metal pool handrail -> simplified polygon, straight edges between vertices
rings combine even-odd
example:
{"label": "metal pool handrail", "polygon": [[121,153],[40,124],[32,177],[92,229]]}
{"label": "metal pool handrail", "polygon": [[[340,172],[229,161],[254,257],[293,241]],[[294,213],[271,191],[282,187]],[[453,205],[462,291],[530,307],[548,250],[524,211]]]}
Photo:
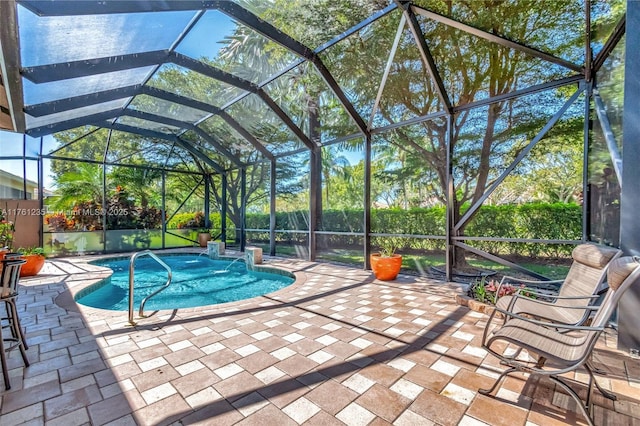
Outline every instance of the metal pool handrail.
{"label": "metal pool handrail", "polygon": [[166,269],[168,274],[168,278],[166,284],[143,299],[139,308],[139,316],[142,317],[144,306],[147,300],[167,288],[171,284],[172,276],[172,271],[170,267],[150,250],[145,250],[134,254],[130,257],[129,268],[129,323],[132,325],[136,325],[133,319],[134,299],[134,273],[135,261],[138,257],[147,256],[151,257],[153,259]]}

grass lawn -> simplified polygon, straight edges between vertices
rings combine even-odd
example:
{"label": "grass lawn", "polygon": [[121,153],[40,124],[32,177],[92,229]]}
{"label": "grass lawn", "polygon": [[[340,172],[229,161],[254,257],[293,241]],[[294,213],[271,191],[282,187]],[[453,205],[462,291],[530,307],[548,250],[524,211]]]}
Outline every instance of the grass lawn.
{"label": "grass lawn", "polygon": [[[403,254],[403,262],[402,267],[404,272],[410,273],[425,274],[431,267],[443,266],[445,262],[445,255],[435,255],[430,253],[425,255]],[[352,264],[355,266],[362,266],[364,260],[361,252],[355,250],[336,249],[329,251],[320,251],[317,256],[318,260],[322,260],[341,263]],[[564,278],[568,272],[569,266],[550,264],[541,259],[540,261],[522,262],[520,265],[530,270],[543,275],[551,279],[557,279]],[[506,266],[484,259],[469,258],[468,261],[470,265],[478,268],[492,270],[501,275],[521,275],[521,273],[517,272]],[[299,248],[288,246],[283,246],[277,245],[277,255],[284,256],[299,257]]]}

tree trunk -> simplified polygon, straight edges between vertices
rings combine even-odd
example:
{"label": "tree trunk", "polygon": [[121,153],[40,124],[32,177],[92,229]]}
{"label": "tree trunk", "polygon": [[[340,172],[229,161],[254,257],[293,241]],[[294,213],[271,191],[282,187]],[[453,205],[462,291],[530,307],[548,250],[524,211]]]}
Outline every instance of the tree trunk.
{"label": "tree trunk", "polygon": [[[480,161],[477,178],[475,191],[470,204],[473,205],[485,194],[490,168],[490,158],[491,148],[494,138],[495,126],[500,112],[502,108],[500,104],[494,103],[488,109],[487,125],[485,131],[480,152]],[[462,270],[469,267],[466,257],[466,252],[458,248],[454,248],[453,264],[452,267],[455,270]],[[461,209],[462,204],[456,199],[454,202],[454,210],[453,214],[454,220],[454,224],[457,224],[462,216]],[[475,215],[479,210],[478,208],[460,227],[454,236],[465,236],[464,231]]]}

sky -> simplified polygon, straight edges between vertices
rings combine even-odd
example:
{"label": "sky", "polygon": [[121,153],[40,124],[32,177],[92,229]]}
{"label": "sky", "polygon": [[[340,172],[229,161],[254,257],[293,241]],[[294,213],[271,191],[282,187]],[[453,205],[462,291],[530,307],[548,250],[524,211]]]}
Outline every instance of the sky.
{"label": "sky", "polygon": [[[0,157],[15,156],[23,156],[23,135],[17,133],[0,130]],[[23,176],[23,164],[21,160],[1,160],[2,170],[19,176]],[[40,142],[40,138],[27,138],[27,149],[26,156],[36,157]],[[37,181],[37,161],[27,161],[27,180]],[[50,173],[49,162],[45,160],[44,181],[44,187],[48,189],[53,187],[53,182]],[[49,152],[57,146],[57,142],[51,136],[43,137],[43,148],[44,152]]]}
{"label": "sky", "polygon": [[[21,59],[23,67],[88,59],[98,50],[101,56],[119,55],[143,51],[168,49],[196,14],[192,12],[140,14],[123,15],[125,14],[87,16],[80,20],[67,17],[39,17],[19,5],[19,28],[21,40]],[[206,57],[214,59],[218,56],[224,37],[234,32],[237,23],[219,11],[212,10],[205,13],[175,50],[180,53],[196,58]],[[125,82],[122,75],[110,80],[104,75],[36,85],[24,79],[25,104],[33,104],[65,98],[69,92],[75,95],[111,88],[95,86],[107,84],[116,87],[136,82]],[[23,156],[23,135],[0,130],[0,157]],[[3,170],[19,176],[23,174],[22,160],[3,160]],[[37,157],[40,139],[27,137],[26,156]],[[54,188],[50,170],[50,161],[44,161],[44,186],[48,189]],[[27,161],[27,180],[37,181],[37,162]],[[59,146],[51,135],[43,138],[44,147],[43,152],[47,153]],[[356,164],[362,160],[362,152],[343,152],[351,164]],[[138,33],[152,31],[161,37],[148,38]],[[38,119],[27,117],[31,127]],[[134,78],[143,79],[148,73],[144,72]],[[138,28],[137,33],[130,28]],[[37,125],[47,125],[47,121]]]}

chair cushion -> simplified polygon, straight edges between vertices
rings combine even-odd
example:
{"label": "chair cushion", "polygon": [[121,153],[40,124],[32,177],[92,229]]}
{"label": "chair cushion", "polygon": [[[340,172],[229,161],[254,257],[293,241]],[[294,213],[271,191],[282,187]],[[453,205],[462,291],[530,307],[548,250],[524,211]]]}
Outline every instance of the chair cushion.
{"label": "chair cushion", "polygon": [[619,251],[619,250],[613,247],[602,246],[588,243],[586,244],[582,244],[575,247],[572,253],[572,257],[575,261],[594,268],[603,269]]}
{"label": "chair cushion", "polygon": [[609,267],[607,280],[609,287],[615,290],[619,288],[619,287],[624,281],[639,265],[638,258],[629,256],[625,256],[617,259]]}

